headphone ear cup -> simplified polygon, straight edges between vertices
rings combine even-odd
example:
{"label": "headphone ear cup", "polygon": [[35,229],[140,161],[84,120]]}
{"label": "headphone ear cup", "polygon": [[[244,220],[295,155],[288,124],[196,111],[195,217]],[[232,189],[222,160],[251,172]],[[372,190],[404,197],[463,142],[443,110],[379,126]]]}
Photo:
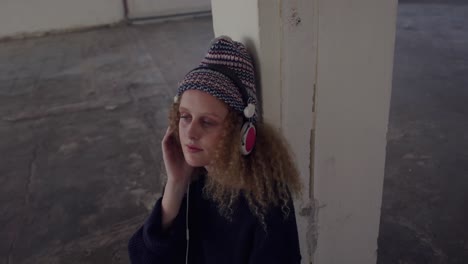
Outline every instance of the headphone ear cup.
{"label": "headphone ear cup", "polygon": [[243,155],[249,155],[252,151],[255,145],[256,137],[256,129],[252,122],[245,122],[242,127],[241,132],[241,151]]}

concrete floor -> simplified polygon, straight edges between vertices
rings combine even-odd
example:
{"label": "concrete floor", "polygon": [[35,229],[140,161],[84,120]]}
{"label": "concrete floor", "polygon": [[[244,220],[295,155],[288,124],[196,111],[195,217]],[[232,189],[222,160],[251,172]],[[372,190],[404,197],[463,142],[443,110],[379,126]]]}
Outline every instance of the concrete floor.
{"label": "concrete floor", "polygon": [[388,137],[386,171],[385,177],[379,242],[378,263],[384,264],[406,263],[404,264],[468,263],[468,73],[468,5],[408,4],[400,4],[396,40],[393,86]]}
{"label": "concrete floor", "polygon": [[[198,62],[213,35],[210,17],[199,19],[134,27],[120,27],[0,43],[0,263],[128,263],[126,244],[129,236],[143,221],[161,189],[160,169],[162,164],[159,142],[167,124],[165,109],[171,101],[178,80]],[[468,97],[468,15],[468,6],[405,4],[400,5],[395,60],[394,83],[390,117],[387,162],[379,243],[378,263],[466,263],[468,259],[468,208],[466,204],[468,200],[468,155],[462,151],[468,147],[468,105],[464,103]]]}
{"label": "concrete floor", "polygon": [[44,263],[128,263],[126,244],[131,234],[140,226],[161,190],[160,167],[162,163],[159,143],[167,124],[166,110],[174,95],[177,83],[187,71],[198,63],[213,36],[211,18],[135,27],[122,27],[0,43],[0,237],[0,263]]}

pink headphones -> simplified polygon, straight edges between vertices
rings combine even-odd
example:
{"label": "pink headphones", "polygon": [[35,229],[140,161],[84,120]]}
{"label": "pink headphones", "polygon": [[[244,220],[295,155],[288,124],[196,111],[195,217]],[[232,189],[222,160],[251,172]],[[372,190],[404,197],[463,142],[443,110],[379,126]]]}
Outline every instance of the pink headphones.
{"label": "pink headphones", "polygon": [[255,145],[256,135],[256,130],[254,125],[250,122],[244,122],[244,123],[241,130],[241,153],[244,155],[249,155],[252,151]]}

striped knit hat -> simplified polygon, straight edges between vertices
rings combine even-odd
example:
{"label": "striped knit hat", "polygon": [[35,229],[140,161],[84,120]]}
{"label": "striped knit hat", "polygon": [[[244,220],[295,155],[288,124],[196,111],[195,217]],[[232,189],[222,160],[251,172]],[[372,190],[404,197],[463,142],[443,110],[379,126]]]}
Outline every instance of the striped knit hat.
{"label": "striped knit hat", "polygon": [[221,36],[213,40],[207,53],[199,66],[187,74],[179,84],[178,90],[176,98],[180,97],[184,91],[193,89],[203,91],[208,93],[227,104],[234,110],[244,114],[245,118],[255,123],[258,117],[258,113],[255,106],[257,101],[253,60],[242,43],[234,41],[230,38],[225,36]]}

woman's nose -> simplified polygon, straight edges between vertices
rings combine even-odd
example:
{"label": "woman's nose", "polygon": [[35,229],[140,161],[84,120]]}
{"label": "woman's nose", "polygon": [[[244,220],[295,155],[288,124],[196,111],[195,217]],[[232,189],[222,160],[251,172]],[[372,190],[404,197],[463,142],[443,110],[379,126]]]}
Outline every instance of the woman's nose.
{"label": "woman's nose", "polygon": [[189,139],[199,139],[200,134],[200,130],[197,125],[196,122],[192,121],[189,125],[187,129],[187,135]]}

